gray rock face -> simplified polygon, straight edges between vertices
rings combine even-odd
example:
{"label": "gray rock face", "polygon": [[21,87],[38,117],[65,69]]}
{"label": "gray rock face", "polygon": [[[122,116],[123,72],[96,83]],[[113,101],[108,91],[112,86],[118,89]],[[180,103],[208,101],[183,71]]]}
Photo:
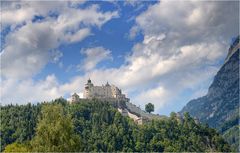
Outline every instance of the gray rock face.
{"label": "gray rock face", "polygon": [[199,122],[208,123],[212,127],[216,128],[220,130],[223,123],[233,119],[234,118],[239,118],[239,45],[239,36],[230,48],[228,56],[224,64],[218,72],[213,81],[213,82],[209,88],[207,95],[190,101],[180,112],[182,114],[185,112],[189,112],[191,116],[196,117],[201,121]]}

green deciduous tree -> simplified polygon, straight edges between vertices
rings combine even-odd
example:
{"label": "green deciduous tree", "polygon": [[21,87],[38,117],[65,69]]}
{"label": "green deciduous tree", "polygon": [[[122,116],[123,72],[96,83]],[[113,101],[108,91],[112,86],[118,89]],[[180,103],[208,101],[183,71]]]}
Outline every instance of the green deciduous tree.
{"label": "green deciduous tree", "polygon": [[145,111],[149,113],[150,113],[154,111],[154,105],[151,103],[149,103],[145,105]]}
{"label": "green deciduous tree", "polygon": [[10,144],[6,146],[4,152],[30,152],[31,150],[29,146],[29,143],[28,145],[24,144],[16,143],[17,142]]}
{"label": "green deciduous tree", "polygon": [[54,104],[56,105],[45,105],[42,110],[41,117],[39,118],[39,122],[37,125],[36,135],[33,139],[31,143],[33,147],[33,151],[52,152],[65,152],[78,151],[81,146],[80,140],[79,136],[74,133],[74,130],[71,117],[64,112],[63,106],[58,104]]}

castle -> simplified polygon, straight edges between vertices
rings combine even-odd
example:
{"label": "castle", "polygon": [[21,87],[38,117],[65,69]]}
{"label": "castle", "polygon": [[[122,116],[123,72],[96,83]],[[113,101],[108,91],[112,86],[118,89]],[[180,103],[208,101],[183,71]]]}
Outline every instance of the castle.
{"label": "castle", "polygon": [[[126,98],[126,97],[119,88],[113,85],[109,85],[108,81],[106,84],[107,85],[98,86],[94,86],[90,79],[89,79],[85,85],[85,87],[83,97],[86,99],[93,99],[93,98],[104,101],[110,101],[117,102],[121,101],[128,102],[129,100],[129,98]],[[72,96],[72,98],[71,103],[72,103],[76,102],[80,100],[79,95],[78,96],[75,92]]]}
{"label": "castle", "polygon": [[[130,102],[129,98],[126,98],[125,94],[122,94],[122,91],[117,87],[113,85],[111,85],[107,82],[105,85],[99,86],[94,86],[94,85],[90,79],[89,79],[85,85],[83,96],[83,99],[97,99],[103,101],[112,102],[116,106],[118,110],[123,116],[127,116],[131,118],[138,124],[144,124],[142,123],[147,122],[150,120],[158,118],[163,118],[163,116],[161,116],[153,114],[148,113],[144,111],[139,107],[131,103]],[[70,102],[71,103],[73,103],[80,102],[80,98],[78,94],[74,93]]]}

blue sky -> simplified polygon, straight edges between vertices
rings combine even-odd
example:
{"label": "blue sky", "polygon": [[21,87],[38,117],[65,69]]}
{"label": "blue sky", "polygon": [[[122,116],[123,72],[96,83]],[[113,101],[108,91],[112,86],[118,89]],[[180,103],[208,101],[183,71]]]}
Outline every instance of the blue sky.
{"label": "blue sky", "polygon": [[155,113],[167,115],[173,111],[178,112],[190,100],[206,94],[214,76],[223,63],[232,38],[239,34],[239,25],[238,16],[239,8],[238,1],[233,2],[207,1],[164,1],[94,1],[88,2],[84,1],[38,2],[21,1],[17,2],[4,2],[1,9],[2,17],[1,40],[1,104],[15,103],[22,104],[29,102],[33,103],[55,99],[61,96],[68,98],[72,93],[76,92],[82,95],[84,85],[89,76],[97,86],[108,82],[121,88],[126,95],[130,98],[131,102],[143,108],[146,103],[151,102],[155,105]]}
{"label": "blue sky", "polygon": [[[66,69],[70,66],[79,64],[79,62],[85,58],[84,55],[78,54],[81,49],[91,48],[97,46],[104,46],[104,48],[111,50],[111,54],[114,60],[102,61],[96,65],[96,68],[106,67],[109,68],[117,68],[121,66],[124,62],[124,58],[131,50],[135,43],[143,41],[143,37],[140,33],[134,40],[130,40],[128,36],[129,31],[134,24],[134,21],[132,17],[139,15],[142,11],[146,10],[149,5],[156,3],[156,1],[149,2],[145,2],[139,7],[135,8],[132,4],[128,5],[122,1],[118,2],[117,4],[106,2],[96,2],[92,1],[90,2],[86,2],[86,4],[77,6],[81,8],[85,8],[94,4],[98,5],[100,6],[100,10],[104,12],[109,10],[114,11],[120,7],[119,13],[121,16],[111,20],[103,25],[100,29],[96,27],[92,27],[92,35],[83,40],[82,41],[70,44],[62,44],[59,48],[64,55],[65,56],[61,60],[64,66],[62,68],[55,64],[49,63],[49,66],[40,73],[34,76],[34,80],[41,79],[46,76],[53,71],[58,77],[59,81],[64,82],[70,78],[75,76],[77,74],[82,75],[85,73],[81,71],[76,71],[76,69]],[[65,75],[61,75],[64,68],[66,72]]]}

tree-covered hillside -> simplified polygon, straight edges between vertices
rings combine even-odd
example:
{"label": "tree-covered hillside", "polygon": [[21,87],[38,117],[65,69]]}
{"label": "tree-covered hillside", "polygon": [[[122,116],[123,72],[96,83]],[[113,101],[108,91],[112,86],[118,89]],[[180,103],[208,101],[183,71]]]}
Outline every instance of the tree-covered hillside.
{"label": "tree-covered hillside", "polygon": [[179,120],[174,112],[169,119],[155,120],[143,125],[137,125],[129,117],[124,117],[110,104],[106,102],[102,102],[95,100],[89,101],[85,100],[75,104],[69,104],[63,99],[59,99],[49,103],[44,103],[36,105],[29,104],[20,106],[1,106],[1,151],[11,151],[20,152],[33,151],[41,152],[45,151],[58,152],[76,152],[74,151],[87,152],[93,151],[106,152],[120,151],[127,152],[147,152],[145,151],[159,152],[168,151],[166,152],[192,151],[230,151],[229,146],[215,130],[210,128],[206,125],[196,124],[194,120],[186,113],[183,120]]}

